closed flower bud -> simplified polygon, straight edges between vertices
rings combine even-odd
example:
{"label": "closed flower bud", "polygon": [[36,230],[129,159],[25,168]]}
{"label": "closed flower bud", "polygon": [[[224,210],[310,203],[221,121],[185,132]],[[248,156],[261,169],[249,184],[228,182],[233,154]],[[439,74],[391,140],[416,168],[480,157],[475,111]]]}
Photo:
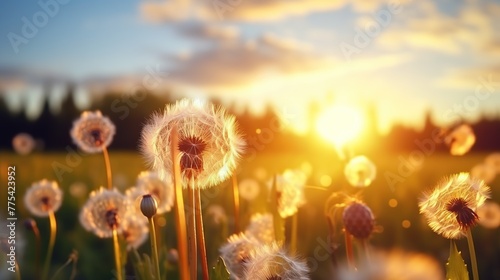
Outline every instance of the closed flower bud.
{"label": "closed flower bud", "polygon": [[346,207],[343,213],[343,222],[346,230],[356,238],[360,239],[364,239],[368,238],[373,231],[374,227],[374,219],[373,214],[369,207],[362,203],[354,202]]}
{"label": "closed flower bud", "polygon": [[156,214],[157,210],[157,203],[153,196],[149,194],[145,195],[144,195],[141,201],[140,209],[144,216],[148,217],[146,218],[150,218],[152,217]]}

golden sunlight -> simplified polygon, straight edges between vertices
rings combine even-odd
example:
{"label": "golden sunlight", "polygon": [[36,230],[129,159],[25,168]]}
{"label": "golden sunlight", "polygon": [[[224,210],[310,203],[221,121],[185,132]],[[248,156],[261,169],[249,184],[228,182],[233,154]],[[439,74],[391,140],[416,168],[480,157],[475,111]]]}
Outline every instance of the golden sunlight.
{"label": "golden sunlight", "polygon": [[321,112],[316,121],[316,129],[321,137],[339,147],[341,147],[359,135],[364,126],[364,115],[358,108],[345,104],[335,104]]}

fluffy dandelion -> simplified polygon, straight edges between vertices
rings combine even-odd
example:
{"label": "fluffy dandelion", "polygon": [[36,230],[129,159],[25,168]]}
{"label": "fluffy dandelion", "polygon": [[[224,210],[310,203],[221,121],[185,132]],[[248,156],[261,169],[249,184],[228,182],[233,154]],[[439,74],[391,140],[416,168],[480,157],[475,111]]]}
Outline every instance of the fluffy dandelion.
{"label": "fluffy dandelion", "polygon": [[290,255],[282,248],[275,243],[268,245],[264,245],[257,248],[251,258],[247,261],[245,275],[243,279],[250,280],[266,280],[270,279],[293,280],[309,280],[309,269],[305,261],[296,258]]}
{"label": "fluffy dandelion", "polygon": [[475,211],[478,206],[482,205],[489,196],[489,187],[481,180],[473,178],[467,173],[459,173],[445,178],[438,182],[433,191],[424,195],[419,204],[420,209],[420,213],[424,214],[432,230],[448,239],[457,239],[465,236],[465,231],[476,224],[478,217]]}
{"label": "fluffy dandelion", "polygon": [[500,171],[500,153],[496,152],[498,153],[493,153],[487,156],[485,160],[485,163],[494,168],[499,175]]}
{"label": "fluffy dandelion", "polygon": [[497,173],[494,167],[493,166],[486,163],[482,163],[473,167],[470,172],[470,176],[477,179],[482,180],[487,184],[491,183],[495,178]]}
{"label": "fluffy dandelion", "polygon": [[126,219],[126,224],[127,226],[123,229],[122,234],[127,244],[127,251],[134,249],[138,249],[147,239],[149,235],[149,230],[148,226],[142,219],[138,219],[133,216],[127,216]]}
{"label": "fluffy dandelion", "polygon": [[350,160],[347,164],[344,169],[344,173],[346,178],[350,185],[354,187],[367,187],[372,183],[376,176],[376,167],[371,160],[364,156],[356,156]]}
{"label": "fluffy dandelion", "polygon": [[239,193],[242,198],[248,201],[252,201],[253,200],[259,195],[260,191],[260,187],[258,182],[257,181],[253,179],[247,178],[239,182]]}
{"label": "fluffy dandelion", "polygon": [[183,186],[187,186],[190,179],[195,177],[197,188],[205,188],[217,185],[231,176],[243,151],[244,142],[237,130],[235,118],[226,114],[223,109],[216,109],[213,105],[205,104],[201,102],[184,99],[173,105],[168,105],[163,114],[154,115],[148,124],[143,128],[141,149],[147,160],[158,173],[163,180],[172,172],[173,163],[170,154],[171,131],[174,126],[178,129],[178,148],[180,152],[180,163],[183,182]]}
{"label": "fluffy dandelion", "polygon": [[219,205],[213,204],[214,205],[210,205],[207,209],[207,215],[210,217],[214,224],[218,225],[227,223],[227,216],[223,207]]}
{"label": "fluffy dandelion", "polygon": [[222,258],[223,258],[232,279],[243,279],[245,268],[246,270],[246,265],[252,254],[253,254],[257,247],[262,246],[254,237],[241,233],[238,234],[234,234],[229,237],[227,241],[219,250]]}
{"label": "fluffy dandelion", "polygon": [[32,136],[26,133],[18,133],[12,140],[12,145],[15,152],[21,155],[27,155],[31,153],[34,150],[35,146],[35,141]]}
{"label": "fluffy dandelion", "polygon": [[[276,189],[278,193],[278,211],[281,217],[284,218],[294,215],[298,211],[298,207],[302,206],[305,202],[304,193],[304,189],[307,178],[305,174],[301,171],[297,170],[287,170],[282,174],[277,176],[276,181]],[[273,185],[271,180],[271,182],[269,182],[269,186]]]}
{"label": "fluffy dandelion", "polygon": [[69,187],[69,192],[73,197],[78,198],[82,198],[86,197],[88,193],[88,189],[86,184],[82,182],[73,182]]}
{"label": "fluffy dandelion", "polygon": [[272,214],[268,213],[263,214],[257,213],[251,216],[250,222],[245,232],[246,236],[251,236],[258,240],[261,243],[265,244],[269,244],[275,241],[275,234],[274,229],[273,218]]}
{"label": "fluffy dandelion", "polygon": [[79,148],[88,153],[97,153],[103,151],[103,148],[108,147],[112,141],[115,131],[115,127],[113,123],[99,111],[92,112],[86,111],[81,114],[80,118],[74,121],[70,134],[74,142]]}
{"label": "fluffy dandelion", "polygon": [[174,203],[174,189],[171,177],[166,181],[160,179],[155,172],[150,172],[146,171],[140,173],[137,180],[137,186],[129,189],[126,191],[126,195],[133,201],[136,203],[140,203],[138,201],[143,195],[148,194],[153,195],[158,203],[157,214],[162,214],[170,211]]}
{"label": "fluffy dandelion", "polygon": [[57,182],[44,179],[40,181],[33,183],[30,188],[26,192],[24,198],[24,202],[29,211],[34,215],[38,217],[48,217],[51,212],[56,212],[60,208],[63,198],[63,194],[57,183]]}
{"label": "fluffy dandelion", "polygon": [[491,201],[486,201],[484,204],[477,208],[478,222],[483,227],[492,229],[497,228],[500,226],[500,206],[498,203]]}
{"label": "fluffy dandelion", "polygon": [[336,271],[337,279],[354,280],[376,280],[380,279],[391,280],[444,280],[445,276],[440,264],[433,258],[427,255],[419,253],[406,252],[398,250],[386,252],[379,251],[374,253],[370,265],[365,265],[360,267],[355,271],[341,267]]}
{"label": "fluffy dandelion", "polygon": [[85,229],[92,232],[100,238],[107,238],[112,237],[114,229],[120,234],[126,226],[126,216],[131,214],[132,209],[128,199],[116,189],[108,190],[101,187],[100,189],[92,192],[89,196],[89,198],[83,207],[80,213],[80,222]]}
{"label": "fluffy dandelion", "polygon": [[476,139],[475,135],[471,127],[467,124],[463,124],[456,127],[447,133],[444,140],[446,144],[450,147],[450,153],[453,155],[459,156],[463,155],[469,151],[475,143]]}

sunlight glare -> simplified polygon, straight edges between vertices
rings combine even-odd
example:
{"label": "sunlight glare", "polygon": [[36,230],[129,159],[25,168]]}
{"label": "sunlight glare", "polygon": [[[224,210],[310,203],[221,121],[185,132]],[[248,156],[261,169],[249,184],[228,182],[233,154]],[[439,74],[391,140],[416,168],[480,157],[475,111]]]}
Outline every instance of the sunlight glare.
{"label": "sunlight glare", "polygon": [[335,105],[328,108],[321,112],[316,121],[316,129],[321,137],[329,141],[338,147],[345,145],[359,135],[363,128],[364,124],[363,114],[355,107],[348,105]]}

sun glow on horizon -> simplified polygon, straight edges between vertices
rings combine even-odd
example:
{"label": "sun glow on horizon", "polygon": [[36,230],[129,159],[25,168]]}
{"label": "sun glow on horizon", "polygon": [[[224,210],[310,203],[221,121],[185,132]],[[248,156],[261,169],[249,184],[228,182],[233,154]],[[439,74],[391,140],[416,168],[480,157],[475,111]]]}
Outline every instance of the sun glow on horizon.
{"label": "sun glow on horizon", "polygon": [[335,104],[335,105],[325,108],[319,115],[316,121],[316,130],[321,137],[338,147],[341,147],[356,138],[362,131],[365,125],[364,115],[360,110],[353,106],[346,104]]}

